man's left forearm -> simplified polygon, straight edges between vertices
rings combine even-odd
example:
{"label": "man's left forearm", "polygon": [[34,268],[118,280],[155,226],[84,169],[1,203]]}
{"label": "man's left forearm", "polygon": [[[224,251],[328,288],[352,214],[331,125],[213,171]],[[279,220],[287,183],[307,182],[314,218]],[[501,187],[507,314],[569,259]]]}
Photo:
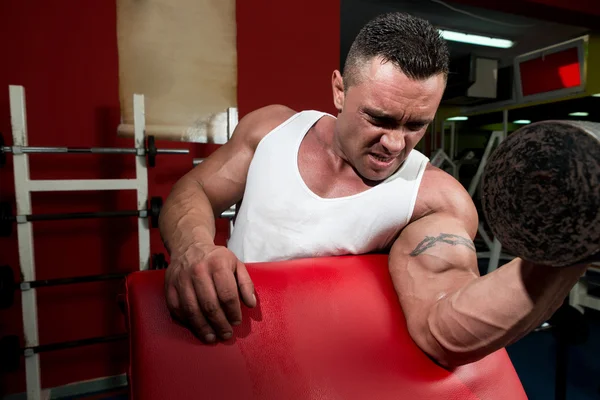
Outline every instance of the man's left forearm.
{"label": "man's left forearm", "polygon": [[430,336],[425,341],[430,349],[423,349],[444,366],[451,367],[473,362],[516,341],[534,329],[551,316],[560,306],[571,289],[586,270],[586,266],[576,266],[564,268],[555,268],[531,264],[518,258],[491,273],[473,280],[461,288],[439,299],[430,310],[423,332]]}

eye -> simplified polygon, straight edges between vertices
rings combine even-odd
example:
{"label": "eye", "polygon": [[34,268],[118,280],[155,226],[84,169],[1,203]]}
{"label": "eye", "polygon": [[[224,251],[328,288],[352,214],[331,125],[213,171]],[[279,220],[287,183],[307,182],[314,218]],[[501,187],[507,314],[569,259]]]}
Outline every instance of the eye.
{"label": "eye", "polygon": [[414,132],[419,131],[427,127],[428,124],[424,123],[409,123],[405,125],[409,130]]}
{"label": "eye", "polygon": [[391,118],[380,117],[369,115],[369,122],[373,125],[377,127],[391,129],[395,129],[398,125],[398,124],[395,120],[389,119]]}
{"label": "eye", "polygon": [[386,122],[384,119],[372,116],[369,116],[369,120],[372,125],[379,126],[379,127],[384,126]]}

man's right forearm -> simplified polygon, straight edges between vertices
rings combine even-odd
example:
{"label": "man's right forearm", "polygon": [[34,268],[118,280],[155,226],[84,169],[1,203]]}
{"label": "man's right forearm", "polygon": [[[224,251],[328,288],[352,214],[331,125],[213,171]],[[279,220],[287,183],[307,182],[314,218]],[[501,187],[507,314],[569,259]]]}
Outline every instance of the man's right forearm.
{"label": "man's right forearm", "polygon": [[493,272],[473,280],[442,298],[433,306],[427,319],[427,333],[431,335],[431,343],[435,343],[435,347],[443,350],[433,356],[444,365],[453,367],[478,360],[485,356],[518,340],[539,326],[557,310],[572,288],[586,271],[587,265],[578,265],[560,268],[539,265],[517,258]]}
{"label": "man's right forearm", "polygon": [[183,176],[173,187],[160,212],[159,227],[164,244],[170,254],[183,251],[196,242],[209,245],[214,245],[215,230],[215,220],[212,207],[202,187],[196,180]]}

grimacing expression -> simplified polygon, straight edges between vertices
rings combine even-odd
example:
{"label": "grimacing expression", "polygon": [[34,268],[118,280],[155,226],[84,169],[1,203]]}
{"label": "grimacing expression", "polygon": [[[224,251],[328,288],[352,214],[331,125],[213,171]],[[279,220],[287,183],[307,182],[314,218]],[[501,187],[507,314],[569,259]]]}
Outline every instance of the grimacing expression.
{"label": "grimacing expression", "polygon": [[433,120],[445,88],[446,80],[444,75],[440,74],[421,80],[411,79],[390,62],[383,62],[377,57],[359,67],[351,85],[344,92],[344,84],[338,70],[334,72],[333,79],[334,103],[340,112],[336,124],[334,146],[342,158],[351,164],[363,178],[373,181],[383,181],[397,170],[424,135],[429,125]]}

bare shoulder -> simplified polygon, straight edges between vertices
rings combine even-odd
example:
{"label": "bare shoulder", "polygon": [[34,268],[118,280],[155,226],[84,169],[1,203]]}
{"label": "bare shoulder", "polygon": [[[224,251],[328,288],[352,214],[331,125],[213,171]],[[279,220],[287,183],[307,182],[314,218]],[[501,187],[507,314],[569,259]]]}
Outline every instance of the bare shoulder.
{"label": "bare shoulder", "polygon": [[232,137],[246,141],[250,144],[252,148],[256,148],[259,142],[271,131],[297,113],[295,110],[283,105],[276,104],[263,107],[253,111],[244,116],[239,122]]}
{"label": "bare shoulder", "polygon": [[417,198],[415,209],[413,216],[413,221],[428,215],[435,214],[443,214],[464,222],[465,226],[472,237],[476,234],[478,225],[478,217],[477,210],[468,192],[461,183],[456,180],[453,176],[429,163],[424,173]]}

